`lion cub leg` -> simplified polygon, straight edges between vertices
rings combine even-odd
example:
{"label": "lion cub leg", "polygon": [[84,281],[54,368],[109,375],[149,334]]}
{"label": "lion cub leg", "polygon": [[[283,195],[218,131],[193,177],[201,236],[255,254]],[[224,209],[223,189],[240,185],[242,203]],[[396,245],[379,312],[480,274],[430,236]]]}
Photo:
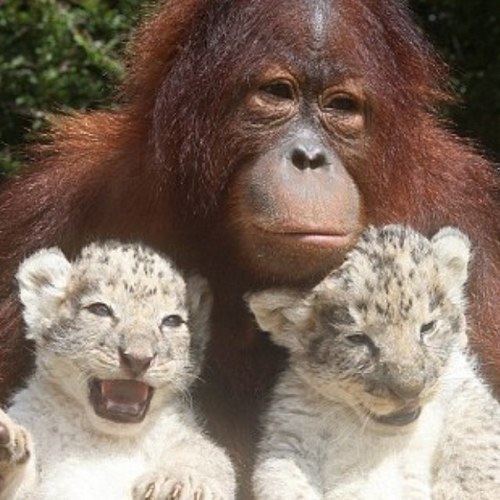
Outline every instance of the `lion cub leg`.
{"label": "lion cub leg", "polygon": [[34,465],[33,448],[30,434],[21,426],[16,424],[6,413],[0,410],[0,500],[5,500],[19,498],[23,498],[24,494],[28,492],[29,486],[34,478],[34,473],[35,469]]}

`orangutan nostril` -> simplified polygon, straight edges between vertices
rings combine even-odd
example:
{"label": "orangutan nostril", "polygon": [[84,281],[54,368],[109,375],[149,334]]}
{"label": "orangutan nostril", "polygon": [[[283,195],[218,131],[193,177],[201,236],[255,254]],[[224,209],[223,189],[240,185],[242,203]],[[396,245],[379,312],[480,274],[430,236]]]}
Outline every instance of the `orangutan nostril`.
{"label": "orangutan nostril", "polygon": [[291,157],[291,161],[294,166],[301,170],[319,168],[323,166],[327,165],[328,162],[326,154],[322,148],[309,148],[302,146],[297,146],[292,150]]}

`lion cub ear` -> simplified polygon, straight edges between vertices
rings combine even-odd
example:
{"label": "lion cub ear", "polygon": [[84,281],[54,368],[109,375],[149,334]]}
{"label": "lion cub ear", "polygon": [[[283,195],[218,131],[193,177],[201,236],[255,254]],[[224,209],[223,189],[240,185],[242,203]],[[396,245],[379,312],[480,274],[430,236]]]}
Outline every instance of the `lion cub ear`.
{"label": "lion cub ear", "polygon": [[42,249],[21,262],[16,277],[18,282],[21,301],[24,307],[23,316],[26,323],[29,328],[28,338],[33,338],[33,332],[50,324],[57,310],[65,295],[71,272],[71,265],[59,248]]}
{"label": "lion cub ear", "polygon": [[312,306],[308,296],[298,290],[284,289],[271,289],[245,295],[245,298],[260,328],[271,335],[271,339],[277,344],[294,351],[303,349],[304,332],[310,329],[312,318]]}
{"label": "lion cub ear", "polygon": [[435,255],[437,256],[441,265],[441,275],[444,282],[457,300],[461,300],[463,295],[463,288],[467,280],[468,274],[467,269],[471,253],[471,244],[469,238],[462,232],[458,229],[453,227],[445,227],[435,234],[431,241]]}

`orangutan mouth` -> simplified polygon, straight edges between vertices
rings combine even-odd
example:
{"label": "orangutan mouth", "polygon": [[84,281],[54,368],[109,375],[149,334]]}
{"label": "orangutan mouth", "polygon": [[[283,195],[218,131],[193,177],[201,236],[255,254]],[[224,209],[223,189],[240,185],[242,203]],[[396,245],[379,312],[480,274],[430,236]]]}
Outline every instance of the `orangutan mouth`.
{"label": "orangutan mouth", "polygon": [[341,233],[298,230],[274,231],[261,229],[267,235],[284,239],[300,244],[329,247],[346,247],[353,244],[356,236],[354,233]]}
{"label": "orangutan mouth", "polygon": [[95,412],[100,417],[118,423],[138,423],[142,421],[147,413],[154,390],[152,387],[140,381],[128,379],[118,380],[102,380],[95,378],[90,381],[89,387],[90,391],[89,396],[90,401]]}
{"label": "orangutan mouth", "polygon": [[297,242],[305,244],[335,247],[343,247],[352,242],[352,235],[344,234],[334,234],[312,233],[282,233],[283,236],[297,240]]}
{"label": "orangutan mouth", "polygon": [[417,420],[420,415],[421,411],[421,406],[412,406],[410,407],[406,407],[402,409],[389,414],[383,415],[376,415],[371,412],[370,416],[375,422],[386,425],[397,426],[405,426],[410,424]]}

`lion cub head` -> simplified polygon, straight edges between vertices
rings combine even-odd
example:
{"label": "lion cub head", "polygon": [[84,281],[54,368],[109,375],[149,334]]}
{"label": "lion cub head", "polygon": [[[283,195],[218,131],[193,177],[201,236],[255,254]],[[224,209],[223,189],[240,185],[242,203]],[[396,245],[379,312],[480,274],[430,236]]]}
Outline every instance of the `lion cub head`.
{"label": "lion cub head", "polygon": [[186,390],[198,375],[208,334],[207,327],[211,306],[211,297],[206,281],[199,276],[185,277],[168,260],[143,245],[106,242],[85,247],[78,258],[70,263],[58,248],[41,250],[25,260],[20,266],[17,276],[27,329],[26,336],[35,342],[37,357],[37,376],[44,379],[73,402],[81,405],[94,427],[108,433],[135,433],[147,422],[150,415],[172,397]]}
{"label": "lion cub head", "polygon": [[418,419],[422,405],[433,397],[442,374],[454,350],[462,348],[466,341],[464,286],[466,281],[470,247],[468,238],[456,229],[446,227],[430,239],[404,226],[391,225],[381,228],[369,228],[364,232],[355,248],[349,253],[345,262],[310,291],[272,290],[255,293],[249,297],[249,305],[262,329],[269,332],[274,342],[287,348],[290,353],[290,368],[300,375],[311,387],[329,398],[344,402],[355,410],[363,420],[387,426],[405,426]]}

